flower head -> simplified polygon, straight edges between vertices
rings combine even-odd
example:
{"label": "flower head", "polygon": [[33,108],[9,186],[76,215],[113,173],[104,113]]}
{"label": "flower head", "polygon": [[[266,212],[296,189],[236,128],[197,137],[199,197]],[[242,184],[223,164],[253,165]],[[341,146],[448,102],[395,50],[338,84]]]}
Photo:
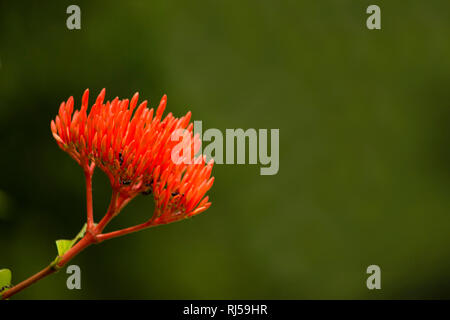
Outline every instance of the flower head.
{"label": "flower head", "polygon": [[[204,196],[211,187],[214,180],[211,176],[213,161],[207,164],[202,156],[194,158],[200,143],[198,136],[193,136],[193,126],[190,122],[191,112],[180,118],[176,118],[170,113],[162,120],[162,116],[166,107],[167,98],[164,94],[156,111],[147,108],[147,100],[138,105],[138,92],[133,96],[130,102],[128,99],[121,100],[117,97],[113,100],[104,102],[106,89],[103,89],[88,113],[89,90],[84,92],[80,109],[74,111],[74,100],[72,96],[60,106],[58,115],[51,122],[52,133],[60,148],[73,157],[86,172],[92,171],[95,165],[106,173],[117,196],[115,206],[117,212],[138,194],[153,194],[156,206],[151,220],[156,224],[173,222],[202,212],[210,206],[209,198]],[[170,137],[178,130],[183,130],[189,139],[182,141],[192,144],[192,161],[185,161],[181,163],[174,163],[171,158],[172,151],[178,143]]]}

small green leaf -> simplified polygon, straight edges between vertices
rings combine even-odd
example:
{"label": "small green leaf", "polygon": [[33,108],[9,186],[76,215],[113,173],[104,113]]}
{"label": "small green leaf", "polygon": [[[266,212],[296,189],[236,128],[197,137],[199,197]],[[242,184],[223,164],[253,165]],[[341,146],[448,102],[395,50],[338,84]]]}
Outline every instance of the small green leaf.
{"label": "small green leaf", "polygon": [[87,224],[85,223],[80,231],[77,235],[73,240],[74,243],[73,244],[78,240],[82,238],[85,234],[86,232]]}
{"label": "small green leaf", "polygon": [[75,243],[85,235],[87,225],[85,223],[84,225],[80,231],[74,239],[70,240],[63,239],[54,241],[56,242],[56,244],[58,252],[58,257],[60,257],[64,255]]}
{"label": "small green leaf", "polygon": [[58,256],[61,256],[71,248],[73,243],[73,240],[67,240],[61,239],[63,240],[56,240],[56,244],[58,252]]}
{"label": "small green leaf", "polygon": [[11,272],[9,269],[0,269],[0,293],[9,288],[10,288],[11,284],[12,273]]}

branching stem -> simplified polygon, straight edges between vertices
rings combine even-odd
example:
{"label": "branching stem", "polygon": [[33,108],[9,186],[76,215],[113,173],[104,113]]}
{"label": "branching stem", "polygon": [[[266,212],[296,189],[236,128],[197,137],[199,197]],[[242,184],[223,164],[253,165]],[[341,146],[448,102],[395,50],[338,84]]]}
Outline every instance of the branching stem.
{"label": "branching stem", "polygon": [[153,218],[142,224],[132,227],[104,234],[102,232],[111,219],[128,203],[130,199],[120,199],[118,188],[113,187],[111,201],[106,214],[96,226],[94,223],[93,215],[92,192],[92,179],[94,164],[85,169],[86,187],[87,215],[87,229],[85,235],[67,251],[48,266],[32,276],[0,294],[0,300],[7,299],[20,292],[31,285],[47,276],[56,272],[63,267],[78,254],[90,245],[116,237],[140,230],[152,226]]}

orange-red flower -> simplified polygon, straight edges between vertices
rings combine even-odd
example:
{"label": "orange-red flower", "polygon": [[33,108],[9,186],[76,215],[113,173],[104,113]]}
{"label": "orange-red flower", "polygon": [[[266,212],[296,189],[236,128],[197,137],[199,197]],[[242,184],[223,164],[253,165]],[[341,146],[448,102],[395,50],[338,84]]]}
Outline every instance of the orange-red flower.
{"label": "orange-red flower", "polygon": [[[83,169],[86,181],[87,221],[74,240],[58,240],[58,257],[46,267],[34,275],[0,294],[0,299],[6,299],[46,276],[51,274],[64,266],[79,253],[92,244],[141,230],[153,226],[174,222],[200,213],[210,207],[209,197],[205,195],[215,181],[211,174],[213,162],[206,163],[204,156],[194,157],[201,145],[200,138],[193,135],[193,125],[189,123],[191,112],[178,119],[170,113],[162,120],[167,100],[166,96],[163,97],[155,113],[153,109],[148,109],[146,100],[136,108],[138,101],[138,92],[130,101],[116,98],[111,102],[104,103],[105,89],[103,89],[88,113],[88,90],[83,94],[81,108],[74,111],[74,101],[73,97],[62,103],[55,119],[51,121],[51,131],[60,148],[69,154]],[[129,202],[140,193],[147,194],[152,193],[155,201],[155,211],[144,223],[115,231],[103,233],[104,228],[121,210]],[[108,210],[98,224],[94,223],[92,195],[92,178],[95,167],[100,167],[109,177],[112,188],[112,196]],[[182,141],[176,140],[182,136]]]}
{"label": "orange-red flower", "polygon": [[[134,95],[131,101],[115,99],[104,103],[105,89],[103,89],[88,113],[88,90],[83,94],[81,108],[74,111],[74,101],[73,97],[62,103],[55,119],[51,121],[51,130],[60,148],[66,152],[79,163],[86,172],[92,175],[94,166],[101,168],[109,178],[113,189],[112,216],[116,215],[129,201],[139,194],[153,194],[156,206],[151,221],[151,225],[173,222],[199,213],[211,206],[205,194],[211,187],[214,180],[211,176],[213,161],[207,164],[203,157],[194,157],[200,143],[198,136],[193,136],[193,126],[190,122],[191,112],[178,119],[170,113],[162,120],[162,116],[168,99],[164,95],[156,111],[147,108],[147,100],[138,105],[138,92]],[[178,130],[185,130],[188,139],[182,142],[192,144],[192,161],[185,161],[181,163],[174,163],[171,157],[173,149],[179,142],[172,139],[172,134]]]}

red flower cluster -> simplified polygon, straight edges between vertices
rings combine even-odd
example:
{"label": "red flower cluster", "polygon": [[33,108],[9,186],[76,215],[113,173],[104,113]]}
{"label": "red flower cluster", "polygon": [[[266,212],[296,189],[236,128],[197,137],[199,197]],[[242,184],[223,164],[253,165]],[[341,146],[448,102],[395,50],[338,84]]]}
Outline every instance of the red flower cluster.
{"label": "red flower cluster", "polygon": [[[60,148],[69,154],[84,169],[86,184],[87,222],[73,240],[57,240],[58,256],[44,269],[32,276],[0,294],[0,299],[7,299],[30,285],[60,269],[84,249],[93,244],[154,226],[174,222],[200,213],[210,207],[209,198],[205,194],[212,186],[214,179],[211,175],[213,162],[205,163],[205,157],[195,157],[201,144],[199,137],[193,135],[193,126],[190,122],[191,112],[178,119],[170,113],[162,120],[162,116],[166,106],[167,98],[163,97],[155,113],[153,109],[148,109],[146,100],[136,108],[138,101],[138,92],[130,101],[116,98],[111,102],[104,103],[105,89],[103,89],[88,113],[88,90],[83,94],[81,108],[74,111],[74,101],[73,97],[62,103],[55,119],[51,121],[51,131]],[[102,231],[128,202],[138,195],[152,193],[155,201],[155,210],[149,219],[138,225],[106,233]],[[95,167],[101,168],[109,178],[112,186],[112,197],[108,210],[98,224],[94,223],[92,192],[92,178]],[[183,141],[178,142],[181,136]]]}
{"label": "red flower cluster", "polygon": [[[73,97],[62,103],[55,120],[51,122],[51,130],[60,148],[66,152],[80,164],[86,173],[91,175],[95,166],[101,168],[109,178],[113,189],[112,216],[116,215],[129,201],[139,194],[153,194],[155,202],[155,211],[151,219],[151,225],[173,222],[202,212],[208,208],[211,204],[205,194],[212,186],[214,179],[211,175],[213,162],[205,163],[205,158],[194,156],[200,144],[198,136],[193,136],[193,126],[190,122],[191,112],[178,119],[170,113],[162,120],[162,116],[166,106],[167,98],[163,97],[156,111],[147,108],[147,100],[138,105],[138,92],[134,95],[131,101],[115,99],[104,103],[105,89],[103,89],[88,113],[88,90],[83,94],[81,109],[74,112],[74,102]],[[175,147],[179,142],[171,138],[176,130],[184,130],[188,143],[192,144],[192,160],[174,164],[171,157]]]}

